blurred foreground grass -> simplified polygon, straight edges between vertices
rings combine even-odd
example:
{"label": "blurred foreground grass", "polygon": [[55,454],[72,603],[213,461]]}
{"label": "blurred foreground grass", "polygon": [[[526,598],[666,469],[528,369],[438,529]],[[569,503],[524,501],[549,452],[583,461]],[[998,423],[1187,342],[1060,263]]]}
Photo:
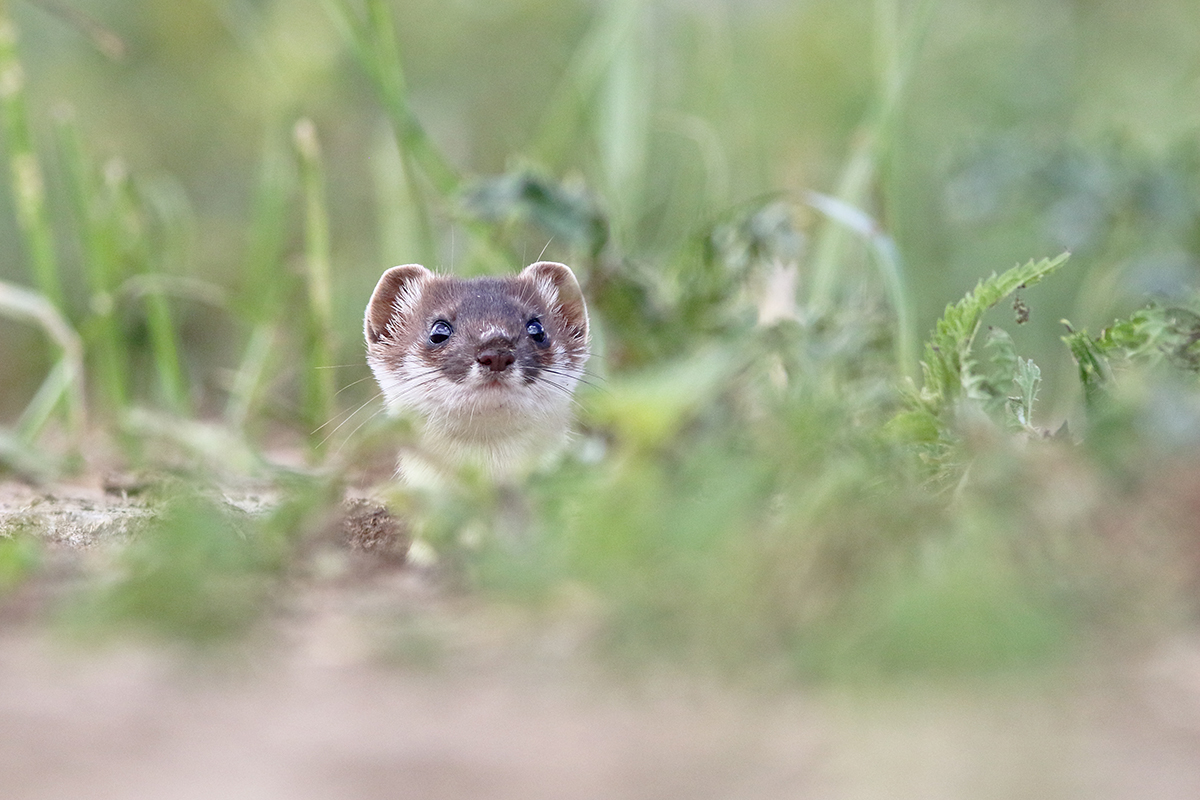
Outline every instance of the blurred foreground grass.
{"label": "blurred foreground grass", "polygon": [[[92,628],[118,623],[204,641],[248,630],[281,591],[346,485],[387,476],[362,467],[405,434],[381,423],[357,339],[362,305],[382,268],[413,260],[465,274],[511,271],[545,253],[581,273],[597,332],[590,378],[580,393],[580,435],[564,463],[514,497],[483,486],[424,496],[393,488],[392,502],[463,590],[568,616],[583,613],[595,648],[634,659],[680,658],[738,671],[766,666],[825,677],[993,669],[1046,661],[1104,635],[1147,636],[1190,619],[1197,568],[1193,501],[1200,491],[1199,306],[1191,293],[1200,241],[1200,162],[1193,107],[1171,115],[1128,92],[1127,74],[1167,74],[1179,60],[1120,46],[1095,54],[1127,20],[1119,4],[1009,4],[1000,12],[972,2],[673,4],[390,4],[383,0],[162,6],[87,6],[64,22],[46,5],[0,2],[0,107],[11,190],[0,217],[4,375],[0,461],[30,481],[132,469],[176,476],[148,501],[154,514],[70,615]],[[26,531],[0,547],[0,589],[36,579],[41,561]],[[209,488],[255,484],[276,498],[273,512],[232,515]],[[1192,5],[1161,1],[1142,16],[1146,31],[1179,48],[1177,15],[1198,16]],[[1012,263],[1070,247],[1076,254],[1002,271]],[[1176,80],[1182,97],[1200,72]]]}

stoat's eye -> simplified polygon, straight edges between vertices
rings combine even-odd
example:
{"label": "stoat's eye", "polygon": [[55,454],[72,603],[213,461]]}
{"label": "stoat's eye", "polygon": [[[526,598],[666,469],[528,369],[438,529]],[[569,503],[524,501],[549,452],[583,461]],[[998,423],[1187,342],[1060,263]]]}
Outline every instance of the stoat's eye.
{"label": "stoat's eye", "polygon": [[546,341],[546,334],[540,321],[535,318],[530,320],[526,326],[526,332],[535,343],[541,344]]}
{"label": "stoat's eye", "polygon": [[447,321],[439,319],[433,323],[428,339],[430,344],[435,345],[440,345],[447,341],[453,333],[453,328]]}

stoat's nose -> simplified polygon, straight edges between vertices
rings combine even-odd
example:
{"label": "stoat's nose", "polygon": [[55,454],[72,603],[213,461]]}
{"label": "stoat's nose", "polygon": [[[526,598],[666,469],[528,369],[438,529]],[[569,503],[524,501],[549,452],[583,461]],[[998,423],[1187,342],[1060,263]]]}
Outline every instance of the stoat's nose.
{"label": "stoat's nose", "polygon": [[515,355],[512,341],[503,337],[496,337],[483,343],[477,353],[476,360],[482,366],[494,372],[503,372],[515,362]]}

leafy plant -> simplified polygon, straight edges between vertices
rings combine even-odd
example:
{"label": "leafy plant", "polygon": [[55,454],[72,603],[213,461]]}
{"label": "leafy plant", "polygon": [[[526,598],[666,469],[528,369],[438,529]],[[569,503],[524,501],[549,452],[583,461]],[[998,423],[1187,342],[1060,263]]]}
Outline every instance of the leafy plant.
{"label": "leafy plant", "polygon": [[[1031,428],[1034,401],[1041,378],[1038,366],[1015,355],[1010,337],[1001,332],[994,332],[988,337],[992,355],[985,367],[974,352],[974,345],[986,311],[1019,289],[1034,285],[1060,268],[1069,257],[1064,254],[1056,258],[1030,262],[984,280],[961,300],[947,308],[926,345],[922,365],[923,383],[919,390],[911,386],[905,392],[906,408],[889,423],[890,430],[901,439],[918,445],[935,475],[945,479],[956,436],[956,415],[962,403],[973,403],[992,413],[1007,407],[1020,427]],[[1020,393],[1013,403],[1008,402],[1009,390],[1014,381]]]}
{"label": "leafy plant", "polygon": [[1084,330],[1075,331],[1064,319],[1069,333],[1063,338],[1075,359],[1088,404],[1094,406],[1111,380],[1114,368],[1132,364],[1151,366],[1163,363],[1185,372],[1199,373],[1200,367],[1200,314],[1186,308],[1152,305],[1136,312],[1127,319],[1116,321],[1093,338]]}
{"label": "leafy plant", "polygon": [[1033,261],[982,281],[960,301],[948,307],[936,326],[932,337],[926,344],[922,364],[923,382],[919,397],[922,406],[934,414],[944,414],[959,398],[984,399],[986,395],[981,389],[982,381],[972,354],[975,338],[981,326],[984,313],[1017,290],[1032,286],[1059,269],[1069,257],[1065,254],[1056,258]]}

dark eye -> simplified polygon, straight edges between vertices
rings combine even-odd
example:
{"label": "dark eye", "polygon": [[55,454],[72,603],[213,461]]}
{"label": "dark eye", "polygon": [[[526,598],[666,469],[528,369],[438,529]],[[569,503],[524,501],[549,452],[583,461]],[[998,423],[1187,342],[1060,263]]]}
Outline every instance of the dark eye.
{"label": "dark eye", "polygon": [[546,334],[542,325],[537,319],[531,319],[526,326],[526,331],[532,340],[536,343],[541,344],[545,342],[546,338]]}
{"label": "dark eye", "polygon": [[438,320],[432,325],[429,336],[429,342],[433,345],[439,345],[447,341],[453,333],[453,329],[451,325],[444,320]]}

